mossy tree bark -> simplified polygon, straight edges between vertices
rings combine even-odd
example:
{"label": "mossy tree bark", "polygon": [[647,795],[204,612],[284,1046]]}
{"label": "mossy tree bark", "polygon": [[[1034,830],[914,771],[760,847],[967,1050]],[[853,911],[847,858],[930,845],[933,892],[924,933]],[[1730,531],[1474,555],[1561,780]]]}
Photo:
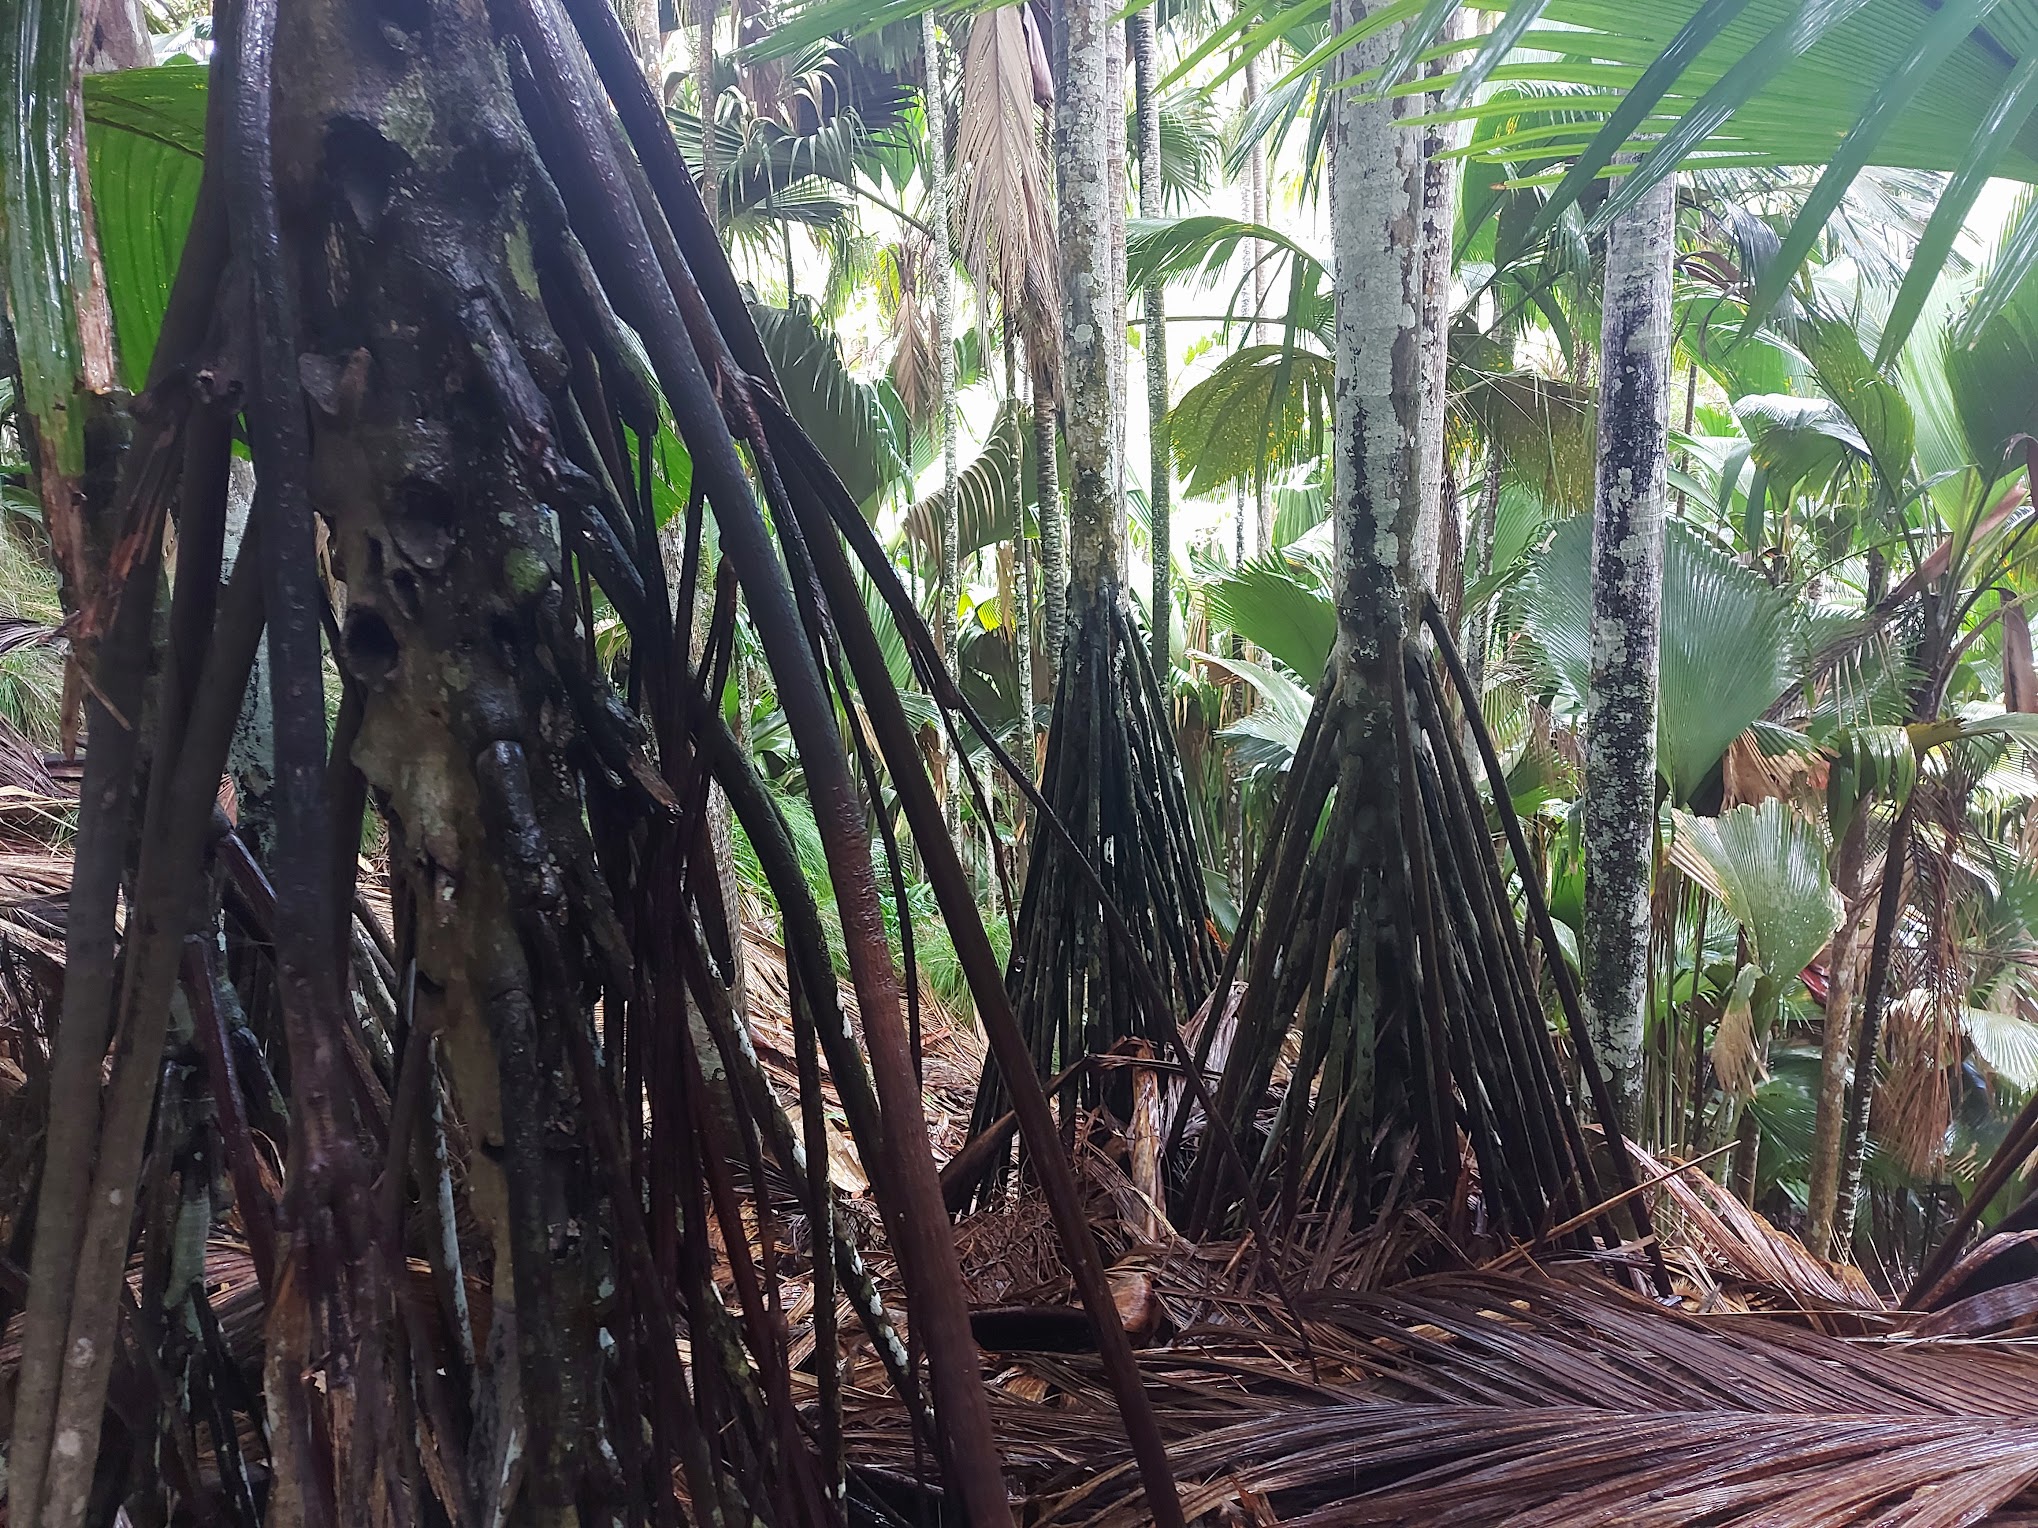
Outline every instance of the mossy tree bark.
{"label": "mossy tree bark", "polygon": [[[1163,283],[1156,279],[1143,290],[1144,346],[1149,430],[1149,469],[1148,482],[1152,576],[1149,620],[1154,671],[1165,691],[1171,667],[1172,590],[1171,569],[1171,461],[1167,337]],[[1138,190],[1140,217],[1150,219],[1162,216],[1160,118],[1158,93],[1157,12],[1150,6],[1128,18],[1128,32],[1135,79],[1135,111],[1138,134]]]}
{"label": "mossy tree bark", "polygon": [[1583,792],[1587,878],[1581,951],[1585,1002],[1593,1045],[1613,1085],[1622,1129],[1632,1132],[1640,1112],[1650,916],[1650,887],[1657,805],[1656,732],[1671,350],[1671,269],[1675,214],[1674,177],[1666,177],[1608,229],[1601,348],[1601,389],[1592,553],[1591,669]]}

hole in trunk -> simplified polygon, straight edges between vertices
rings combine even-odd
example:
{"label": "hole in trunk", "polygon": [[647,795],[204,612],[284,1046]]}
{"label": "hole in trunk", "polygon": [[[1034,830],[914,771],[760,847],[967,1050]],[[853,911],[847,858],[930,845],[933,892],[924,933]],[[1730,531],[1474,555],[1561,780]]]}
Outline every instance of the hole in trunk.
{"label": "hole in trunk", "polygon": [[347,613],[342,633],[344,654],[349,672],[364,684],[379,687],[394,671],[401,657],[400,648],[394,632],[382,616],[368,607],[354,605]]}

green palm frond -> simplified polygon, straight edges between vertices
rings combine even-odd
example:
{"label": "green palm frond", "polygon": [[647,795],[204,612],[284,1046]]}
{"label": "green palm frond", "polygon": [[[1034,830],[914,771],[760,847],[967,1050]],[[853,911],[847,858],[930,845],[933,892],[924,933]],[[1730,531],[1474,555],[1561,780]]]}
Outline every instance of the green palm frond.
{"label": "green palm frond", "polygon": [[[1787,502],[1798,490],[1816,490],[1853,459],[1868,460],[1868,444],[1840,406],[1829,398],[1768,394],[1735,399],[1734,408],[1749,441],[1749,457],[1766,477],[1765,490],[1779,502]],[[1749,544],[1759,544],[1759,539],[1751,536]]]}
{"label": "green palm frond", "polygon": [[[1667,527],[1663,589],[1657,762],[1677,802],[1689,801],[1715,769],[1728,746],[1801,678],[1805,635],[1792,598],[1707,543],[1679,521]],[[1582,725],[1590,679],[1590,522],[1582,517],[1560,522],[1524,593],[1524,626],[1539,649],[1561,706]]]}
{"label": "green palm frond", "polygon": [[1305,684],[1313,684],[1328,662],[1336,631],[1335,611],[1327,589],[1304,569],[1280,557],[1257,559],[1205,585],[1202,594],[1213,631],[1229,630],[1280,661]]}
{"label": "green palm frond", "polygon": [[1312,690],[1280,669],[1266,663],[1245,659],[1229,659],[1199,652],[1193,657],[1248,684],[1258,696],[1259,704],[1218,733],[1220,738],[1230,747],[1242,777],[1249,781],[1288,770],[1299,747],[1313,701]]}
{"label": "green palm frond", "polygon": [[1234,484],[1253,482],[1322,455],[1327,440],[1334,369],[1330,355],[1288,345],[1259,343],[1232,352],[1178,399],[1169,417],[1176,461],[1189,495],[1209,495]]}
{"label": "green palm frond", "polygon": [[835,340],[820,323],[814,308],[803,298],[796,298],[791,309],[752,304],[751,313],[784,393],[787,406],[813,438],[853,496],[862,504],[904,479],[907,464],[893,421],[878,388],[850,376]]}
{"label": "green palm frond", "polygon": [[203,160],[207,70],[186,63],[86,77],[87,159],[100,249],[119,347],[123,382],[137,391],[145,380],[196,199]]}
{"label": "green palm frond", "polygon": [[[1291,237],[1271,227],[1219,214],[1198,214],[1175,218],[1130,220],[1127,238],[1127,277],[1133,289],[1158,281],[1212,288],[1230,276],[1234,284],[1226,310],[1235,324],[1261,319],[1282,323],[1291,333],[1310,333],[1327,349],[1331,342],[1328,271],[1322,260]],[[1269,292],[1279,287],[1285,265],[1289,307],[1281,314],[1248,312],[1244,300],[1253,287],[1250,263],[1254,246],[1258,245]]]}
{"label": "green palm frond", "polygon": [[[1012,429],[1010,404],[1001,409],[982,451],[958,473],[956,488],[958,553],[964,557],[1015,538],[1022,528],[1031,536],[1030,507],[1024,489],[1031,453],[1031,428]],[[941,545],[941,496],[938,491],[912,504],[907,517],[908,532],[930,557],[939,557]]]}
{"label": "green palm frond", "polygon": [[[1220,140],[1210,94],[1194,88],[1167,93],[1158,104],[1160,143],[1160,177],[1163,207],[1177,211],[1212,190],[1220,158]],[[1128,142],[1137,142],[1136,126],[1129,126]]]}
{"label": "green palm frond", "polygon": [[2038,433],[2038,399],[2029,383],[2038,372],[2038,280],[2026,274],[2012,284],[2001,278],[2006,261],[2013,265],[2021,261],[2019,243],[2027,229],[2038,229],[2028,203],[1975,300],[1957,318],[1943,339],[1943,369],[1956,419],[1971,460],[1992,474],[1999,468],[2008,445],[2019,435]]}
{"label": "green palm frond", "polygon": [[1991,1073],[2021,1096],[2038,1089],[2038,1025],[2015,1014],[1971,1006],[1962,1011],[1962,1029],[1971,1047]]}
{"label": "green palm frond", "polygon": [[1775,797],[1754,805],[1739,806],[1718,817],[1701,817],[1673,810],[1672,860],[1743,925],[1762,970],[1775,982],[1788,982],[1820,952],[1838,924],[1842,908],[1827,871],[1828,846],[1822,830]]}
{"label": "green palm frond", "polygon": [[1591,504],[1597,433],[1597,405],[1591,391],[1577,384],[1526,372],[1511,371],[1467,376],[1458,385],[1456,405],[1477,421],[1482,438],[1502,456],[1504,482],[1523,485],[1544,502],[1567,511],[1581,511]]}

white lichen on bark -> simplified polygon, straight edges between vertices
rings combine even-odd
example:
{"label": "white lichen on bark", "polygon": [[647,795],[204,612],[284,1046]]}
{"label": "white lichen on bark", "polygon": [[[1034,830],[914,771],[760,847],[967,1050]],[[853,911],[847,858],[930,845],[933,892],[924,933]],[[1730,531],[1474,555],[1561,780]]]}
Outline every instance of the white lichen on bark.
{"label": "white lichen on bark", "polygon": [[[1063,72],[1055,122],[1055,157],[1059,187],[1058,230],[1062,260],[1063,328],[1063,429],[1069,462],[1068,562],[1073,599],[1068,618],[1072,624],[1102,583],[1116,583],[1121,568],[1125,298],[1122,255],[1126,127],[1123,103],[1124,39],[1112,6],[1097,0],[1066,0],[1059,17],[1065,30]],[[1052,633],[1057,646],[1066,633]]]}
{"label": "white lichen on bark", "polygon": [[[1452,243],[1461,176],[1461,161],[1451,156],[1463,137],[1460,123],[1435,121],[1425,129],[1421,213],[1422,235],[1422,412],[1418,450],[1418,502],[1412,570],[1422,586],[1435,591],[1443,574],[1444,516],[1458,514],[1456,503],[1445,504],[1445,442],[1448,337],[1453,256]],[[1468,18],[1462,9],[1449,24],[1447,35],[1453,39],[1465,36]],[[1443,104],[1440,92],[1425,97],[1425,109],[1436,110]],[[1440,58],[1428,65],[1430,75],[1440,74],[1446,62]]]}
{"label": "white lichen on bark", "polygon": [[1656,803],[1657,688],[1665,508],[1666,451],[1671,350],[1670,301],[1675,202],[1674,182],[1667,178],[1608,228],[1603,306],[1600,403],[1592,552],[1592,589],[1583,830],[1587,873],[1581,949],[1586,1020],[1592,1044],[1612,1083],[1623,1128],[1633,1128],[1639,1114],[1650,920],[1650,878]]}
{"label": "white lichen on bark", "polygon": [[[1336,352],[1335,357],[1333,512],[1338,570],[1339,645],[1361,661],[1379,658],[1403,625],[1394,598],[1408,592],[1417,508],[1417,440],[1421,415],[1422,149],[1420,130],[1409,123],[1417,107],[1408,97],[1382,100],[1348,85],[1336,91],[1329,140]],[[1399,31],[1389,28],[1339,56],[1334,73],[1341,83],[1386,62]],[[1356,26],[1381,0],[1336,0],[1331,27],[1339,31]]]}
{"label": "white lichen on bark", "polygon": [[[1173,603],[1171,579],[1171,475],[1166,321],[1162,280],[1155,279],[1143,289],[1144,339],[1149,427],[1149,496],[1153,578],[1150,611],[1152,660],[1156,676],[1165,684],[1169,673]],[[1155,219],[1162,215],[1156,7],[1148,7],[1129,19],[1134,67],[1139,159],[1139,207],[1142,218]]]}

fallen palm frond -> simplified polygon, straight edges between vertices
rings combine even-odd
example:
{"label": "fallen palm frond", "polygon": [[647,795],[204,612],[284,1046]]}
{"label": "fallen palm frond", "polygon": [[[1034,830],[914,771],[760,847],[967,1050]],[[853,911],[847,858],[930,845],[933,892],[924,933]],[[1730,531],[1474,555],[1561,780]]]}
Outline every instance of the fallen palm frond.
{"label": "fallen palm frond", "polygon": [[[1662,1412],[1645,1417],[1588,1408],[1395,1408],[1351,1404],[1298,1415],[1285,1409],[1174,1446],[1175,1467],[1186,1477],[1185,1508],[1200,1512],[1258,1496],[1288,1525],[1588,1525],[1798,1525],[1938,1528],[1975,1522],[2022,1497],[2038,1472],[2038,1445],[2019,1421],[2002,1416],[1810,1415],[1780,1419],[1749,1412]],[[1093,1528],[1139,1521],[1137,1507],[1087,1512],[1104,1493],[1101,1482],[1042,1524],[1082,1522]]]}
{"label": "fallen palm frond", "polygon": [[1629,1149],[1644,1177],[1662,1180],[1667,1256],[1711,1295],[1719,1295],[1723,1282],[1766,1303],[1807,1310],[1883,1311],[1887,1307],[1857,1268],[1816,1258],[1794,1237],[1779,1230],[1713,1178],[1700,1171],[1672,1172],[1644,1149],[1630,1144]]}
{"label": "fallen palm frond", "polygon": [[[1977,1522],[2008,1506],[2030,1507],[2038,1453],[2023,1422],[2038,1401],[2038,1372],[2016,1352],[1979,1345],[1838,1340],[1771,1317],[1687,1315],[1589,1281],[1453,1273],[1364,1296],[1324,1289],[1302,1296],[1314,1365],[1269,1331],[1202,1326],[1141,1359],[1188,1512],[1269,1510],[1280,1523],[1489,1524],[1947,1525]],[[1045,1508],[1042,1524],[1131,1525],[1143,1510],[1121,1446],[1084,1422],[1100,1403],[1092,1364],[1028,1355],[1000,1376],[1006,1399],[996,1412],[1008,1459]],[[850,1426],[875,1463],[895,1444],[895,1429],[873,1413]],[[1014,1401],[1053,1391],[1049,1406]]]}

